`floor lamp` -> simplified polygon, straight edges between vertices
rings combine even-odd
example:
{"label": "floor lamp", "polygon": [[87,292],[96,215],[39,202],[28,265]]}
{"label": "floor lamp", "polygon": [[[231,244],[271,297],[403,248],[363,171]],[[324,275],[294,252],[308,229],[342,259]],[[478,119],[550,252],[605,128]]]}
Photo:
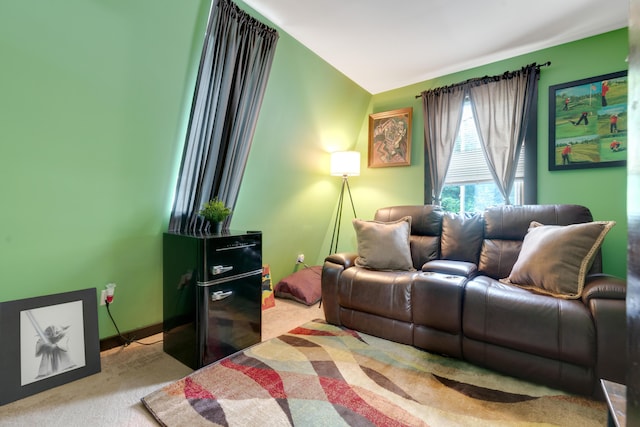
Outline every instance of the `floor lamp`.
{"label": "floor lamp", "polygon": [[330,170],[332,176],[341,176],[343,180],[340,193],[337,211],[334,224],[330,250],[329,254],[337,252],[340,231],[340,227],[344,200],[345,186],[348,193],[352,208],[354,217],[356,217],[355,209],[348,181],[349,176],[360,176],[360,153],[356,151],[343,151],[341,152],[335,152],[331,154],[331,165]]}

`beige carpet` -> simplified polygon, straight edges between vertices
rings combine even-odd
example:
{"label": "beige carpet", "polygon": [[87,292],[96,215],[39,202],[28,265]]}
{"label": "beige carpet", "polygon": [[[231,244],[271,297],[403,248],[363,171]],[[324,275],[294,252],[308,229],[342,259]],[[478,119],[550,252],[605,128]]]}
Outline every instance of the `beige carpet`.
{"label": "beige carpet", "polygon": [[[24,427],[29,426],[45,427],[54,426],[66,427],[137,426],[158,426],[156,422],[142,405],[140,399],[151,392],[192,372],[189,368],[185,366],[162,351],[161,334],[140,341],[148,343],[157,342],[152,345],[133,344],[125,348],[118,348],[106,351],[101,354],[102,372],[26,398],[0,407],[0,426]],[[263,340],[275,337],[314,318],[324,318],[322,311],[317,306],[309,307],[289,300],[276,299],[276,306],[263,311]]]}

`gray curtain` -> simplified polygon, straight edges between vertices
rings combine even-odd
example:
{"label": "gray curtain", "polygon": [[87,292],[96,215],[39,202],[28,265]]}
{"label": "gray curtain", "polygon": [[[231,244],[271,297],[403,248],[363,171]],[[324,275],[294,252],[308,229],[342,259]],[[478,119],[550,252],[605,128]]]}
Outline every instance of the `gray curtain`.
{"label": "gray curtain", "polygon": [[510,72],[498,77],[481,82],[473,82],[468,84],[468,91],[470,103],[472,108],[478,133],[489,169],[493,176],[494,180],[504,199],[506,204],[511,204],[509,197],[514,183],[517,164],[521,149],[525,139],[532,99],[537,93],[538,69],[535,64],[518,71]]}
{"label": "gray curtain", "polygon": [[[252,18],[229,0],[213,0],[209,17],[200,64],[198,72],[185,144],[169,226],[169,231],[182,232],[204,232],[206,225],[198,213],[204,203],[216,197],[233,209],[235,205],[273,59],[279,34],[273,29]],[[223,226],[228,227],[230,216]]]}
{"label": "gray curtain", "polygon": [[425,203],[440,204],[440,199],[456,138],[459,131],[465,97],[469,97],[488,166],[504,198],[506,204],[510,204],[509,195],[513,186],[518,158],[525,139],[530,118],[534,115],[537,104],[537,83],[541,66],[549,66],[549,62],[542,65],[531,64],[518,71],[508,72],[498,76],[477,78],[453,85],[422,92],[418,97],[422,97],[424,114],[425,162]]}
{"label": "gray curtain", "polygon": [[424,122],[425,154],[425,163],[427,167],[425,172],[425,203],[440,204],[440,199],[446,175],[450,162],[456,137],[460,127],[465,96],[464,86],[447,87],[426,91],[421,94],[423,106]]}

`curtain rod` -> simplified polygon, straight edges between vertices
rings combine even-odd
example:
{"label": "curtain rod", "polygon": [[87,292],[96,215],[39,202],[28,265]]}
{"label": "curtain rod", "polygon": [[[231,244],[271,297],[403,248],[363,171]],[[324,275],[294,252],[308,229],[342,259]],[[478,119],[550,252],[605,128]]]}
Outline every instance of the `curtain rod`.
{"label": "curtain rod", "polygon": [[[505,71],[502,75],[487,76],[476,78],[472,78],[465,81],[447,86],[439,87],[441,88],[428,89],[415,96],[415,98],[421,98],[422,94],[423,93],[428,91],[441,89],[446,88],[452,88],[464,85],[473,82],[487,80],[492,79],[496,80],[515,72],[518,70],[514,71]],[[550,66],[552,62],[548,61],[546,63],[540,64],[533,63],[526,66],[520,70],[531,67],[535,67],[538,72],[542,66]]]}

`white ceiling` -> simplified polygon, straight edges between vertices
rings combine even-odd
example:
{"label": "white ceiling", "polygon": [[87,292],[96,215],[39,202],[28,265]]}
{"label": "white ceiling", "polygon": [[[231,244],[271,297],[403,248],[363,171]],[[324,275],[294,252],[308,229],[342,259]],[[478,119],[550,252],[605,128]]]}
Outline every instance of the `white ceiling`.
{"label": "white ceiling", "polygon": [[628,0],[456,0],[243,0],[247,4],[369,92],[375,94],[463,70],[628,26]]}

